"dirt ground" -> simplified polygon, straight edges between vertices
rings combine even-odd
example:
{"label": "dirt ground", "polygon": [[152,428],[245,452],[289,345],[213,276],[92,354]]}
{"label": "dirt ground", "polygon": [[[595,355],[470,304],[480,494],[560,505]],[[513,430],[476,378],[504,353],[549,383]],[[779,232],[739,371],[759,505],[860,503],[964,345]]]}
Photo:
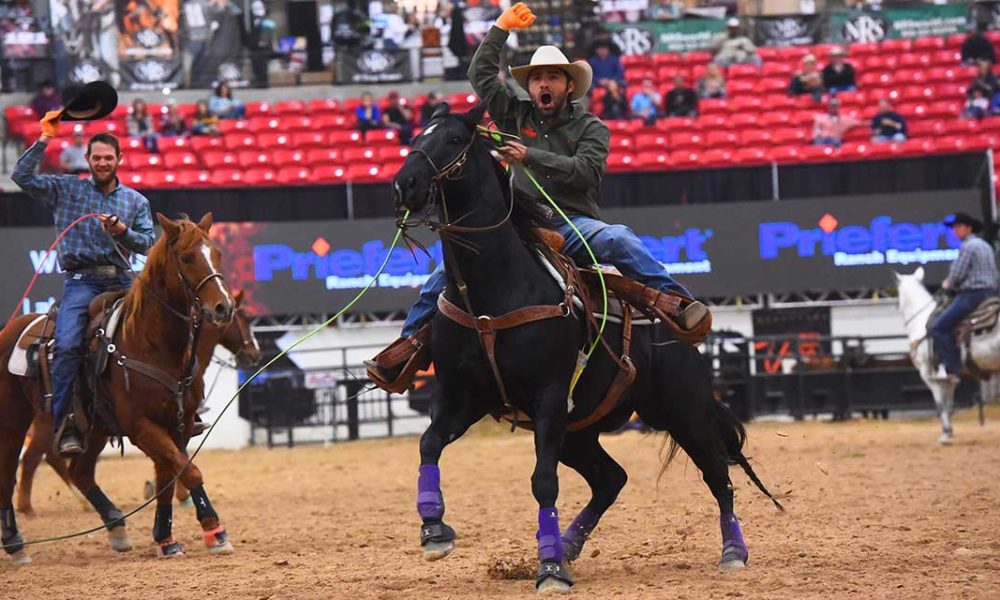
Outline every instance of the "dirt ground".
{"label": "dirt ground", "polygon": [[[1000,495],[1000,411],[982,428],[967,415],[958,422],[954,447],[937,447],[937,424],[933,421],[776,424],[751,425],[749,450],[765,483],[781,496],[789,512],[780,514],[734,469],[737,504],[751,556],[747,570],[724,575],[715,568],[721,550],[717,506],[688,460],[678,460],[657,484],[659,438],[632,432],[605,438],[605,444],[631,475],[630,483],[602,522],[573,569],[577,581],[573,595],[590,598],[997,598],[1000,576],[997,501]],[[536,509],[528,482],[533,463],[532,440],[527,434],[506,435],[501,425],[478,429],[446,450],[441,466],[448,521],[460,534],[454,553],[442,562],[422,562],[415,504],[417,440],[413,438],[306,448],[205,453],[200,459],[208,490],[236,545],[235,557],[208,557],[192,509],[175,509],[175,533],[189,553],[176,560],[155,559],[151,542],[152,510],[141,513],[128,522],[136,550],[120,556],[107,549],[103,535],[30,548],[35,563],[18,570],[0,561],[0,590],[4,598],[155,598],[159,600],[199,598],[481,598],[534,597],[532,580],[516,579],[521,564],[534,571]],[[25,537],[31,539],[90,527],[96,522],[44,467],[36,487],[37,518],[19,518]],[[104,460],[98,472],[105,490],[124,508],[137,506],[151,466],[144,458]],[[564,525],[589,497],[584,483],[576,474],[562,469],[560,507]]]}

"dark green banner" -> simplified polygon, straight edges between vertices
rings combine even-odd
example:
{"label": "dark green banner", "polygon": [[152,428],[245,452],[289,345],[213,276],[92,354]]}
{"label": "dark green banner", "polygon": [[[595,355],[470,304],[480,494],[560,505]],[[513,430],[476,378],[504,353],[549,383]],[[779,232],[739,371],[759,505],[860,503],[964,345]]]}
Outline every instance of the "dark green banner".
{"label": "dark green banner", "polygon": [[683,52],[710,49],[725,35],[725,21],[720,19],[681,19],[683,20],[661,22],[653,21],[630,23],[608,23],[603,26],[611,32],[615,42],[626,55],[637,55],[668,52]]}
{"label": "dark green banner", "polygon": [[967,32],[969,7],[964,4],[953,4],[900,8],[887,8],[881,11],[856,11],[831,13],[829,33],[832,42],[846,43],[853,42],[871,43],[889,39],[908,39],[930,36],[943,36]]}

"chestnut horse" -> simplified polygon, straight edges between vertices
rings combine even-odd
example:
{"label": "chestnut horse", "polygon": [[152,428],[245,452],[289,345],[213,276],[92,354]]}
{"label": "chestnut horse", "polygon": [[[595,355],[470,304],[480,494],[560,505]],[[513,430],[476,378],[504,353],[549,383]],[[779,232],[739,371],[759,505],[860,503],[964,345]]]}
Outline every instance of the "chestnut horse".
{"label": "chestnut horse", "polygon": [[[21,475],[16,494],[15,507],[18,512],[30,517],[35,514],[31,499],[34,477],[43,457],[74,494],[67,462],[53,451],[53,427],[50,413],[37,413],[33,422],[29,441],[21,459]],[[220,345],[232,354],[236,367],[245,369],[253,367],[260,361],[261,353],[259,344],[251,329],[249,321],[242,307],[243,291],[237,291],[234,297],[237,309],[232,322],[223,332],[213,327],[204,331],[198,345],[198,377],[202,377],[213,358],[216,345]],[[183,500],[187,498],[187,491],[181,485],[177,490],[178,499]]]}
{"label": "chestnut horse", "polygon": [[[161,557],[183,555],[183,549],[172,537],[172,500],[175,477],[191,491],[206,545],[212,554],[230,554],[235,551],[204,489],[201,471],[182,452],[190,439],[195,415],[205,387],[195,370],[193,357],[202,329],[229,326],[236,305],[219,270],[220,253],[208,235],[212,220],[210,212],[197,224],[185,219],[174,221],[157,214],[164,233],[149,252],[144,270],[138,275],[124,299],[121,324],[107,348],[109,355],[107,366],[86,389],[102,390],[118,428],[155,463],[158,494],[153,536]],[[38,406],[31,400],[41,397],[35,381],[10,374],[6,369],[0,369],[0,521],[3,547],[16,565],[31,562],[16,523],[12,502],[18,456]],[[70,476],[75,486],[82,491],[105,523],[112,549],[123,552],[132,549],[121,510],[105,495],[95,481],[96,460],[110,437],[109,425],[97,422],[86,431],[87,449],[70,462]],[[19,334],[35,316],[23,316],[8,323],[0,333],[0,365],[6,365]]]}

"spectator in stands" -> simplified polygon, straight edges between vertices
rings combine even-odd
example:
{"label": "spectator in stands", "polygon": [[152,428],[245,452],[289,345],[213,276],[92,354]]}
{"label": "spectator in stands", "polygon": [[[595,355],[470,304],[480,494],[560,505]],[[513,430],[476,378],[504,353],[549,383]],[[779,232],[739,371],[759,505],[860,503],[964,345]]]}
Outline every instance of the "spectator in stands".
{"label": "spectator in stands", "polygon": [[435,91],[431,91],[427,96],[426,102],[424,104],[421,109],[421,114],[420,123],[421,127],[425,126],[430,120],[435,110],[442,101],[441,95]]}
{"label": "spectator in stands", "polygon": [[632,99],[630,105],[632,116],[638,118],[642,118],[648,126],[653,124],[659,115],[659,108],[662,104],[662,96],[655,88],[652,80],[647,78],[642,82],[640,91],[635,94]]}
{"label": "spectator in stands", "polygon": [[812,54],[807,54],[802,59],[800,69],[793,74],[789,89],[789,95],[796,96],[810,94],[816,102],[821,102],[824,93],[823,78],[817,67],[816,57]]}
{"label": "spectator in stands", "polygon": [[627,119],[629,115],[629,109],[627,101],[622,92],[621,88],[616,80],[609,80],[606,85],[606,91],[601,100],[603,109],[601,115],[604,120],[616,120]]}
{"label": "spectator in stands", "polygon": [[676,117],[681,117],[696,116],[698,109],[698,98],[694,90],[687,85],[685,76],[679,73],[674,76],[674,88],[667,94],[664,108],[664,112],[667,116]]}
{"label": "spectator in stands", "polygon": [[51,81],[47,80],[41,84],[39,91],[30,102],[31,107],[39,119],[43,118],[47,112],[57,110],[61,107],[62,101],[54,85]]}
{"label": "spectator in stands", "polygon": [[907,127],[905,118],[900,114],[894,110],[888,99],[884,98],[880,100],[878,105],[879,111],[873,118],[871,124],[872,136],[872,142],[877,143],[896,141],[905,141],[907,138]]}
{"label": "spectator in stands", "polygon": [[610,46],[608,42],[602,40],[595,43],[594,48],[594,54],[590,57],[588,61],[593,72],[593,81],[598,85],[606,87],[607,82],[613,80],[617,82],[620,87],[625,87],[626,83],[624,69],[619,56],[612,54],[610,50]]}
{"label": "spectator in stands", "polygon": [[63,172],[69,174],[74,174],[89,173],[90,169],[89,164],[86,158],[86,140],[84,130],[81,125],[77,125],[74,129],[73,136],[73,143],[63,149],[60,155],[60,166]]}
{"label": "spectator in stands", "polygon": [[961,114],[961,118],[981,120],[990,113],[990,108],[991,102],[986,96],[983,88],[977,87],[970,89],[970,96],[969,96]]}
{"label": "spectator in stands", "polygon": [[981,61],[987,61],[992,64],[996,62],[996,56],[995,49],[992,43],[983,33],[987,28],[987,23],[977,23],[976,27],[971,31],[961,46],[961,60],[963,64],[970,65],[974,65]]}
{"label": "spectator in stands", "polygon": [[841,47],[836,47],[831,51],[830,58],[830,63],[826,65],[822,71],[822,84],[831,95],[836,95],[837,93],[856,90],[856,74],[854,66],[846,61],[846,51]]}
{"label": "spectator in stands", "polygon": [[816,114],[813,131],[813,144],[818,145],[830,145],[840,147],[845,133],[850,129],[864,123],[851,116],[840,115],[840,102],[835,98],[831,98],[828,103],[828,112],[824,114]]}
{"label": "spectator in stands", "polygon": [[1000,90],[1000,83],[992,72],[992,63],[985,60],[981,60],[976,63],[977,67],[977,75],[970,84],[966,94],[971,98],[975,90],[980,90],[984,98],[991,100],[996,93]]}
{"label": "spectator in stands", "polygon": [[150,152],[157,152],[157,133],[153,124],[153,120],[149,114],[146,103],[143,99],[137,98],[133,103],[131,112],[127,118],[126,122],[128,134],[131,137],[141,138],[146,149]]}
{"label": "spectator in stands", "polygon": [[409,145],[412,138],[413,130],[413,111],[408,107],[401,103],[399,92],[392,91],[387,95],[387,107],[382,116],[382,124],[385,128],[397,130],[399,135],[399,140],[401,145]]}
{"label": "spectator in stands", "polygon": [[375,103],[371,92],[364,92],[361,97],[361,105],[356,109],[357,125],[358,130],[363,134],[369,130],[381,128],[382,124],[381,112],[379,108]]}
{"label": "spectator in stands", "polygon": [[192,135],[201,136],[215,136],[220,134],[219,123],[219,118],[210,112],[207,101],[201,100],[196,103],[192,121],[191,131]]}
{"label": "spectator in stands", "polygon": [[697,85],[698,95],[701,99],[714,98],[724,98],[726,94],[725,81],[718,63],[709,63],[706,67],[706,72],[699,80]]}
{"label": "spectator in stands", "polygon": [[763,63],[757,52],[757,48],[750,38],[743,33],[739,19],[734,17],[727,20],[727,32],[725,38],[716,44],[713,61],[721,66],[725,67],[734,64],[753,64],[759,66]]}
{"label": "spectator in stands", "polygon": [[225,82],[221,82],[216,86],[214,95],[209,98],[208,102],[208,106],[211,113],[220,119],[241,119],[245,114],[245,107],[241,101],[234,98],[230,86]]}
{"label": "spectator in stands", "polygon": [[189,132],[184,119],[179,110],[175,104],[171,104],[161,120],[160,135],[164,137],[180,137],[187,136]]}
{"label": "spectator in stands", "polygon": [[685,7],[684,3],[678,0],[654,0],[649,3],[649,7],[646,12],[646,18],[650,20],[674,20],[682,17]]}

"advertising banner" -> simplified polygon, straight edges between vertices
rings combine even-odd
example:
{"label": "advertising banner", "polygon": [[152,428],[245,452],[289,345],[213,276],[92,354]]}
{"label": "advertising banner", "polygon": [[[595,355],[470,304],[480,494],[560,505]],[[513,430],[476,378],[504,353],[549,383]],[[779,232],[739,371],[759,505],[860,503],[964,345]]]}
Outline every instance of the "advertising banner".
{"label": "advertising banner", "polygon": [[7,59],[33,59],[48,58],[50,54],[50,43],[48,34],[44,31],[38,19],[33,16],[32,11],[29,5],[2,0],[0,4],[0,57]]}
{"label": "advertising banner", "polygon": [[613,39],[625,55],[637,55],[668,52],[683,52],[710,49],[725,36],[725,20],[693,18],[670,21],[648,21],[633,23],[604,23],[603,27],[611,32]]}
{"label": "advertising banner", "polygon": [[[959,241],[941,221],[958,210],[981,215],[978,190],[769,202],[754,202],[604,210],[606,220],[631,225],[654,257],[681,282],[702,298],[757,293],[886,288],[893,285],[892,271],[910,272],[924,265],[929,283],[941,281],[958,252]],[[223,272],[232,287],[245,290],[249,312],[256,314],[328,313],[340,309],[371,281],[385,257],[395,227],[392,219],[263,223],[217,223],[211,232],[223,255]],[[62,281],[54,256],[43,262],[44,252],[54,234],[49,228],[8,228],[0,239],[0,252],[9,259],[0,266],[0,277],[12,283],[0,291],[0,306],[11,310],[36,267],[42,267],[38,284],[23,308],[34,311],[61,294]],[[430,232],[418,232],[429,253],[397,248],[389,259],[386,269],[356,306],[357,311],[392,311],[406,309],[416,298],[418,290],[441,259],[441,242]]]}
{"label": "advertising banner", "polygon": [[232,0],[183,0],[181,24],[184,43],[184,51],[189,62],[190,88],[209,88],[222,80],[235,85],[246,85],[246,79],[244,75],[245,51],[243,44],[244,12],[243,3]]}
{"label": "advertising banner", "polygon": [[409,50],[366,50],[354,48],[343,48],[338,50],[335,59],[335,84],[399,83],[413,81]]}
{"label": "advertising banner", "polygon": [[180,84],[182,63],[178,28],[179,12],[179,0],[118,0],[119,58],[123,88],[136,90],[174,88]]}
{"label": "advertising banner", "polygon": [[101,79],[116,87],[119,85],[119,42],[115,0],[50,0],[50,16],[54,35],[57,41],[55,50],[57,61],[65,61],[68,67],[67,79],[69,83],[82,84]]}
{"label": "advertising banner", "polygon": [[888,7],[881,11],[860,11],[838,12],[830,14],[830,40],[836,43],[848,43],[855,42],[868,43],[881,41],[885,39],[908,39],[930,36],[943,36],[967,32],[969,7],[964,4],[947,4],[945,5],[926,5],[907,7]]}
{"label": "advertising banner", "polygon": [[753,42],[759,46],[776,46],[781,47],[818,44],[822,41],[822,21],[818,15],[786,15],[782,16],[754,17],[752,21]]}
{"label": "advertising banner", "polygon": [[821,339],[831,335],[830,307],[803,307],[801,308],[771,309],[755,310],[752,315],[753,332],[755,337],[776,336],[788,336],[784,339],[764,340],[757,340],[754,344],[758,373],[774,374],[783,372],[784,361],[791,359],[808,361],[829,355],[829,342]]}

